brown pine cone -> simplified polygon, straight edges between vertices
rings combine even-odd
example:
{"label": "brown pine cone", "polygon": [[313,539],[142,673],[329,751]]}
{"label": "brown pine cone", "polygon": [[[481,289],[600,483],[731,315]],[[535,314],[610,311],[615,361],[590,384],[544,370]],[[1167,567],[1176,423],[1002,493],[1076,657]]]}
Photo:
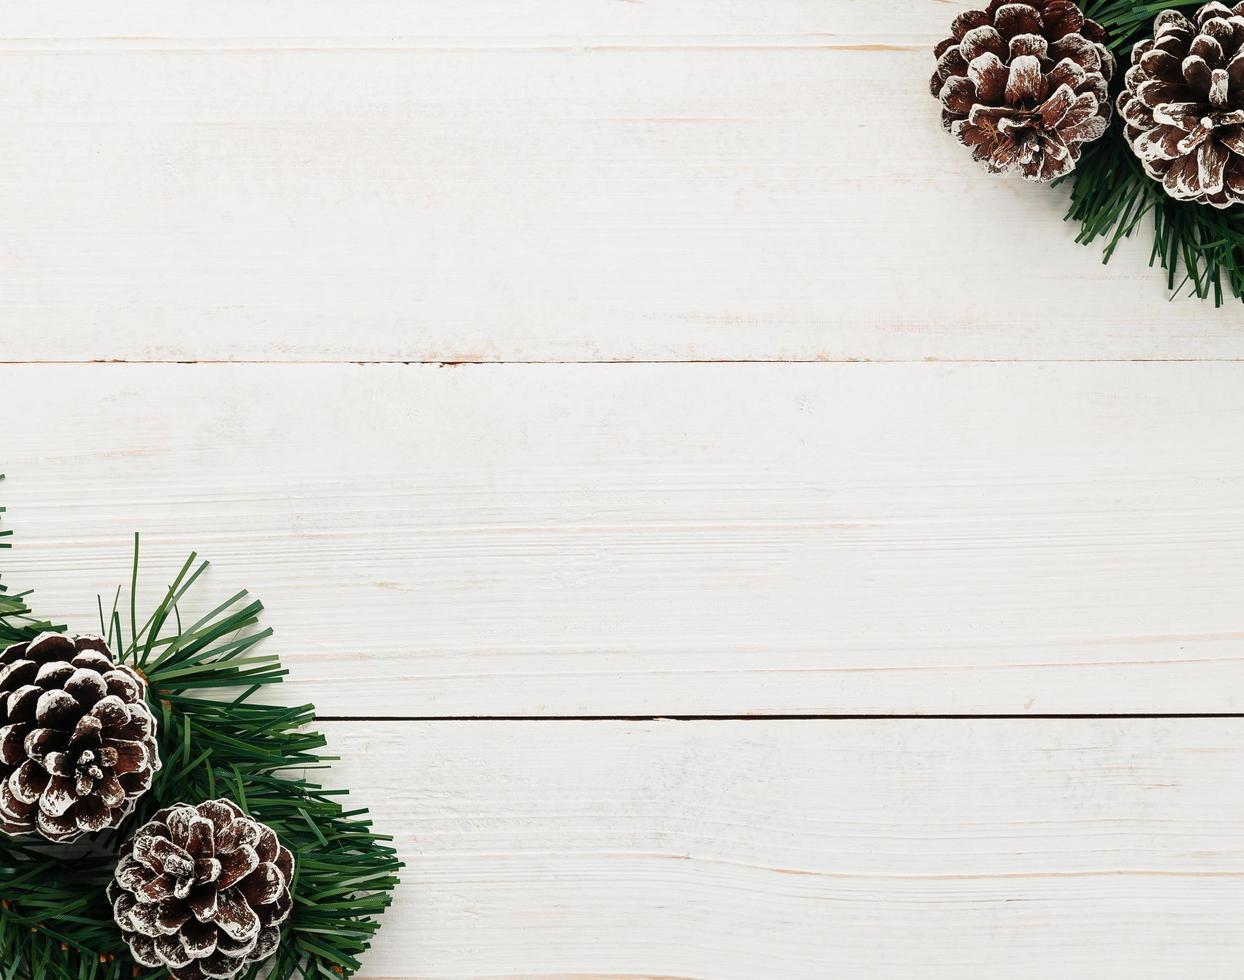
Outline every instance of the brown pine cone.
{"label": "brown pine cone", "polygon": [[145,682],[129,667],[116,664],[104,640],[97,637],[44,633],[28,643],[14,645],[0,653],[0,830],[9,835],[37,833],[54,842],[69,842],[84,833],[117,827],[151,785],[154,774],[161,768],[156,739],[157,723],[145,700]]}
{"label": "brown pine cone", "polygon": [[197,805],[179,804],[156,813],[125,847],[108,892],[115,918],[136,962],[144,967],[166,968],[175,980],[233,977],[252,964],[272,956],[279,944],[279,928],[292,910],[293,857],[269,827],[248,817],[232,802],[222,799]]}
{"label": "brown pine cone", "polygon": [[1110,119],[1108,82],[1114,71],[1114,58],[1104,44],[1105,30],[1068,0],[1033,0],[1015,3],[992,0],[985,10],[965,10],[952,23],[952,35],[934,48],[939,64],[931,80],[931,92],[943,102],[943,125],[974,151],[972,156],[994,174],[1018,169],[1027,180],[1048,181],[1072,171],[1079,158],[1082,145],[1104,135]]}
{"label": "brown pine cone", "polygon": [[1135,44],[1118,105],[1128,141],[1147,173],[1162,184],[1171,197],[1225,208],[1244,201],[1244,2],[1231,8],[1214,1],[1199,8],[1191,21],[1177,10],[1164,10],[1155,19],[1155,37]]}

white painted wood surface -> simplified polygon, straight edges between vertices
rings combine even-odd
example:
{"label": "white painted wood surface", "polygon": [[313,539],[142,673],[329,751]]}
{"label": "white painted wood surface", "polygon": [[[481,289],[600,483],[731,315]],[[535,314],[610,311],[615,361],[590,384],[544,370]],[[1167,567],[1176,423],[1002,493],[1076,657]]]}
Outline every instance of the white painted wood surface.
{"label": "white painted wood surface", "polygon": [[364,2],[141,0],[7,1],[0,30],[0,214],[0,318],[23,329],[0,331],[0,359],[192,360],[1007,359],[1241,357],[1244,345],[1239,305],[1217,312],[1197,301],[1169,304],[1142,242],[1104,269],[1061,220],[1066,192],[988,178],[942,130],[927,85],[930,51],[961,4],[924,0],[741,0]]}
{"label": "white painted wood surface", "polygon": [[1240,711],[1244,593],[1244,459],[1239,452],[1244,390],[1236,364],[236,366],[30,366],[8,369],[0,417],[24,420],[6,439],[7,495],[20,534],[12,574],[74,623],[97,620],[95,596],[127,576],[129,530],[145,531],[154,596],[191,542],[214,561],[221,594],[243,583],[267,602],[283,648],[299,662],[289,693],[331,715],[603,715],[805,713],[1029,713]]}
{"label": "white painted wood surface", "polygon": [[1244,826],[1241,822],[1244,720],[553,722],[457,722],[333,725],[329,731],[347,758],[339,772],[399,835],[410,865],[409,882],[367,969],[376,976],[670,977],[982,980],[1237,978],[1244,951]]}
{"label": "white painted wood surface", "polygon": [[[1240,815],[1244,718],[849,719],[818,715],[1240,714],[1244,655],[1244,320],[1239,309],[1168,301],[1139,244],[1103,269],[1060,220],[1066,193],[984,177],[940,128],[926,88],[931,46],[964,2],[847,0],[358,0],[69,0],[0,2],[0,468],[16,549],[2,555],[6,582],[36,587],[40,608],[89,628],[96,595],[127,575],[130,532],[142,529],[150,596],[191,546],[213,560],[208,591],[260,594],[292,674],[286,697],[317,701],[341,761],[335,772],[397,837],[411,867],[366,978],[823,978],[846,980],[1236,979],[1244,947],[1244,859]],[[728,720],[623,722],[667,714]]]}

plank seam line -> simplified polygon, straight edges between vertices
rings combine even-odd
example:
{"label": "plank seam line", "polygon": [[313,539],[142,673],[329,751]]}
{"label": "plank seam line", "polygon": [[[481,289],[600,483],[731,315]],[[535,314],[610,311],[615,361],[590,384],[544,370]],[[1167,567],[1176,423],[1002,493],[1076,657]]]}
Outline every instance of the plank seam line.
{"label": "plank seam line", "polygon": [[1183,712],[1179,713],[1123,713],[943,714],[831,714],[793,713],[761,715],[753,714],[660,714],[576,715],[368,715],[364,716],[320,715],[317,720],[325,722],[556,722],[582,722],[713,721],[934,721],[1051,720],[1135,720],[1244,719],[1244,712]]}
{"label": "plank seam line", "polygon": [[763,364],[771,365],[820,364],[828,365],[993,364],[1165,364],[1173,363],[1204,364],[1244,362],[1244,357],[1152,357],[1118,358],[1071,357],[1063,358],[888,358],[822,357],[785,358],[531,359],[456,360],[452,359],[239,359],[231,358],[175,359],[110,358],[106,359],[0,359],[1,366],[146,365],[188,366],[235,365],[239,366],[330,365],[376,366],[383,365],[456,367],[465,366],[538,365],[602,365],[613,366]]}
{"label": "plank seam line", "polygon": [[548,53],[552,54],[658,52],[737,52],[835,51],[888,54],[925,51],[937,40],[938,34],[883,35],[814,33],[802,35],[733,35],[597,36],[497,37],[480,41],[467,36],[305,37],[194,37],[190,36],[108,37],[0,37],[0,51],[38,54],[136,51],[251,54],[273,52],[343,54],[363,52],[411,53],[416,52],[500,54]]}

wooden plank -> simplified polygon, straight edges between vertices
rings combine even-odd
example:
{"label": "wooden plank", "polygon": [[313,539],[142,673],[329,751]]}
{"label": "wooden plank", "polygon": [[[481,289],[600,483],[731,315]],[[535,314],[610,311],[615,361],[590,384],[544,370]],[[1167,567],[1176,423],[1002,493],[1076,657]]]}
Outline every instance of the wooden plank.
{"label": "wooden plank", "polygon": [[532,3],[472,0],[455,4],[276,2],[201,4],[78,1],[50,8],[35,2],[8,3],[0,69],[0,212],[0,318],[21,328],[0,333],[0,360],[170,360],[1031,359],[1238,358],[1244,355],[1239,310],[1165,301],[1162,280],[1144,266],[1148,248],[1138,243],[1104,270],[1060,220],[1066,192],[988,179],[942,131],[926,87],[931,46],[961,4],[779,1],[764,4]]}
{"label": "wooden plank", "polygon": [[330,725],[330,744],[344,757],[333,773],[396,835],[408,868],[388,924],[364,966],[367,977],[769,977],[855,980],[1005,978],[1012,980],[1193,977],[1235,980],[1244,950],[1244,829],[1241,824],[1244,720],[659,722],[463,722]]}
{"label": "wooden plank", "polygon": [[[549,39],[553,37],[600,37],[650,42],[658,40],[733,39],[745,45],[756,37],[798,39],[805,44],[828,44],[877,31],[918,41],[945,28],[957,10],[973,6],[963,0],[919,0],[870,9],[870,5],[848,1],[829,4],[815,0],[774,0],[765,4],[710,4],[701,0],[653,6],[653,10],[634,10],[623,4],[567,4],[561,0],[528,0],[519,16],[507,0],[463,0],[454,4],[397,4],[391,0],[358,0],[346,8],[332,0],[305,0],[295,6],[284,0],[258,6],[247,0],[221,0],[210,15],[190,0],[121,0],[104,8],[87,0],[67,0],[54,12],[36,0],[10,0],[6,8],[4,36],[12,42],[51,44],[70,41],[138,45],[179,40],[216,42],[254,38],[276,47],[292,40],[327,42],[342,37],[395,44],[420,37],[464,39]],[[298,19],[281,18],[296,9]]]}
{"label": "wooden plank", "polygon": [[808,43],[834,43],[878,32],[919,43],[945,28],[958,10],[972,7],[966,0],[920,0],[870,9],[870,5],[850,2],[823,3],[818,0],[773,0],[767,4],[686,2],[636,10],[622,3],[567,4],[559,0],[527,0],[519,17],[508,0],[466,0],[451,4],[402,4],[387,0],[358,0],[347,8],[331,0],[273,0],[261,6],[244,0],[221,0],[210,14],[190,0],[119,0],[105,8],[86,0],[67,0],[55,12],[35,0],[8,0],[4,34],[10,43],[41,44],[104,42],[132,46],[181,40],[216,43],[252,39],[277,47],[293,40],[324,43],[337,38],[396,44],[418,38],[498,41],[504,39],[599,38],[649,43],[660,40],[731,39],[742,45],[763,37]]}
{"label": "wooden plank", "polygon": [[0,368],[4,493],[18,546],[3,558],[9,583],[38,589],[38,607],[83,629],[96,620],[95,596],[128,579],[129,532],[144,530],[150,599],[192,546],[215,561],[205,602],[246,585],[264,598],[295,676],[289,696],[315,701],[328,716],[1170,712],[1241,711],[1244,571],[1244,386],[1232,364],[1092,364],[291,366],[52,365]]}

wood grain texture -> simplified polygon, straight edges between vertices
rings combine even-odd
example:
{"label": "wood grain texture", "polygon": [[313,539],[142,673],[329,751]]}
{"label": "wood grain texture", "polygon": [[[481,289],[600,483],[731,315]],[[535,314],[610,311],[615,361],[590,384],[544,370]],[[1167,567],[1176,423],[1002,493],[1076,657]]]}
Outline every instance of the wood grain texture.
{"label": "wood grain texture", "polygon": [[1141,243],[1104,269],[1060,221],[1066,192],[988,178],[941,129],[927,86],[932,46],[962,3],[784,0],[761,3],[539,2],[522,6],[490,0],[444,3],[216,2],[209,14],[192,2],[7,2],[0,60],[0,211],[0,317],[23,328],[0,333],[0,360],[545,360],[792,359],[813,360],[1241,358],[1240,310],[1168,302]]}
{"label": "wood grain texture", "polygon": [[1244,390],[1234,364],[1190,364],[257,366],[11,366],[0,370],[0,416],[18,421],[5,437],[6,496],[19,537],[7,564],[12,582],[37,588],[39,606],[81,628],[95,621],[95,595],[128,578],[129,532],[144,530],[152,597],[192,543],[216,563],[204,601],[245,585],[265,599],[294,673],[290,696],[314,701],[330,716],[1224,712],[1241,710],[1244,572],[1244,465],[1238,452]]}
{"label": "wood grain texture", "polygon": [[1236,978],[1244,951],[1244,832],[1240,820],[1244,721],[893,721],[411,723],[330,725],[330,742],[346,759],[335,772],[398,836],[409,866],[390,924],[367,961],[367,977],[659,977],[986,980]]}
{"label": "wood grain texture", "polygon": [[[396,835],[409,869],[364,978],[987,980],[1238,980],[1244,910],[1244,719],[525,721],[524,716],[1244,712],[1244,482],[1241,312],[1168,302],[1140,242],[1103,269],[1060,220],[1066,192],[987,178],[941,130],[926,86],[932,46],[963,2],[840,0],[460,0],[454,3],[192,0],[6,0],[0,32],[0,363],[0,381],[0,496],[17,537],[2,570],[49,614],[90,629],[97,595],[127,578],[131,530],[142,529],[149,600],[193,545],[214,562],[198,606],[247,586],[263,598],[291,675],[284,697],[318,703],[339,762],[328,773]],[[456,367],[372,362],[565,361]],[[798,364],[600,363],[728,360],[835,362]],[[291,364],[76,364],[194,360]]]}

